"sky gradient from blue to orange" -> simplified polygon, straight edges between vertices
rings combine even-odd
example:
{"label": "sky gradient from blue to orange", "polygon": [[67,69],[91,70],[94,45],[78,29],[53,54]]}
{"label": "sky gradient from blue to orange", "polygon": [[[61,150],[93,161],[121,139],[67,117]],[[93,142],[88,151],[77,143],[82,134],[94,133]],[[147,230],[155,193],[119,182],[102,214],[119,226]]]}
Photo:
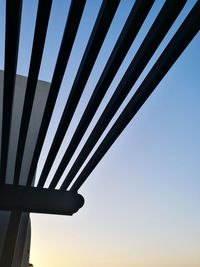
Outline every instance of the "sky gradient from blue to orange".
{"label": "sky gradient from blue to orange", "polygon": [[[139,112],[91,175],[79,192],[85,197],[85,205],[78,213],[71,217],[47,215],[31,215],[32,223],[32,233],[31,262],[37,267],[89,267],[93,266],[116,267],[120,266],[131,267],[200,267],[200,166],[199,162],[200,154],[200,103],[200,34],[198,34],[169,72]],[[39,174],[48,148],[63,108],[72,84],[100,5],[100,0],[88,0],[85,11],[68,66],[63,81],[54,116],[38,167]],[[71,126],[60,150],[57,160],[61,158],[86,104],[126,19],[134,1],[122,0],[88,82]],[[51,79],[70,1],[54,1],[44,55],[39,79],[50,81]],[[22,29],[19,56],[18,73],[27,76],[37,4],[37,1],[25,1],[23,6]],[[97,112],[97,118],[100,114],[127,67],[148,30],[149,26],[161,7],[164,1],[156,0],[154,5],[141,30],[110,87],[105,99]],[[188,0],[186,6],[141,76],[127,99],[129,99],[162,51],[176,30],[196,1]],[[0,1],[1,7],[0,25],[4,25],[5,1]],[[3,68],[3,42],[0,42],[0,67]],[[4,29],[0,27],[0,34],[3,35]],[[85,141],[91,129],[84,136]],[[56,162],[51,173],[55,172]],[[95,118],[91,125],[95,123]]]}

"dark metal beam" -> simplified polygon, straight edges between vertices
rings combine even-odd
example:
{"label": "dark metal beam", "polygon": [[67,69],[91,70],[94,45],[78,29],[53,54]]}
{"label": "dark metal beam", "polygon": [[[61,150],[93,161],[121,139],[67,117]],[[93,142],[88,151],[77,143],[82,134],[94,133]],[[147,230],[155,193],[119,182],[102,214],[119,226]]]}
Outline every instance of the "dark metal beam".
{"label": "dark metal beam", "polygon": [[53,190],[41,188],[21,186],[5,185],[0,188],[0,210],[16,211],[25,212],[47,213],[52,214],[71,215],[79,210],[83,206],[84,200],[82,196],[76,193],[67,191]]}
{"label": "dark metal beam", "polygon": [[54,108],[59,91],[68,61],[77,32],[82,15],[86,0],[72,0],[72,1],[67,19],[63,36],[58,56],[54,72],[47,101],[38,136],[31,165],[28,177],[27,184],[30,186],[33,182],[35,172],[40,153],[43,145],[44,141]]}
{"label": "dark metal beam", "polygon": [[27,82],[25,97],[24,104],[21,121],[20,128],[19,138],[18,142],[16,160],[15,164],[14,179],[14,183],[16,186],[19,182],[20,173],[21,169],[24,150],[28,129],[34,99],[38,78],[44,47],[47,31],[48,24],[51,10],[52,0],[48,0],[46,1],[40,0],[38,6],[37,16],[34,37],[32,51],[30,64]]}
{"label": "dark metal beam", "polygon": [[85,52],[83,56],[75,79],[65,107],[59,124],[51,146],[38,183],[39,188],[43,186],[59,149],[67,130],[77,106],[86,84],[93,67],[102,45],[106,35],[114,16],[120,1],[118,0],[112,1],[108,0],[104,0],[101,7],[98,15],[92,32],[86,48]]}
{"label": "dark metal beam", "polygon": [[11,125],[12,111],[14,92],[15,85],[16,73],[18,54],[19,41],[21,18],[22,4],[22,0],[16,1],[6,1],[6,26],[5,47],[5,51],[4,74],[4,78],[3,101],[3,109],[2,132],[1,148],[0,171],[0,183],[5,184],[5,179],[7,163],[8,151],[10,131]]}
{"label": "dark metal beam", "polygon": [[108,150],[116,140],[134,116],[142,106],[154,90],[176,61],[184,50],[196,35],[200,29],[200,1],[197,2],[188,15],[176,33],[163,52],[148,74],[123,111],[95,152],[71,188],[71,191],[77,191],[100,161]]}
{"label": "dark metal beam", "polygon": [[64,155],[53,178],[49,187],[51,188],[55,188],[61,176],[68,164],[76,149],[80,142],[92,119],[98,108],[110,85],[121,64],[129,49],[136,36],[142,25],[148,13],[154,2],[154,0],[149,1],[143,0],[136,0],[135,4],[134,4],[125,24],[119,37],[108,60],[106,65],[101,75],[95,88],[88,104],[73,136],[67,149],[66,150]]}
{"label": "dark metal beam", "polygon": [[149,61],[158,47],[161,42],[182,9],[186,1],[175,1],[167,0],[158,15],[150,29],[132,61],[129,66],[126,72],[121,80],[109,102],[105,108],[100,118],[96,124],[93,130],[82,149],[65,179],[61,187],[62,189],[66,189],[69,185],[76,175],[89,154],[92,150],[106,128],[111,120],[126,97]]}

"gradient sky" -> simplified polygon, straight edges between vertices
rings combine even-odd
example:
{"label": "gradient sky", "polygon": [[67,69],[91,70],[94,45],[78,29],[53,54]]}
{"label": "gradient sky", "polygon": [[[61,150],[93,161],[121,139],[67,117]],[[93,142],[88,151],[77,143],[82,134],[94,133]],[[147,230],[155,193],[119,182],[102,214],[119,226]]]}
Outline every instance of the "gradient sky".
{"label": "gradient sky", "polygon": [[[31,262],[37,267],[103,267],[200,267],[200,166],[199,162],[200,154],[200,52],[200,33],[194,39],[123,133],[109,151],[80,190],[85,199],[85,205],[78,213],[71,217],[48,215],[31,215],[32,227]],[[72,84],[101,3],[99,0],[88,0],[62,85],[54,114],[39,163],[37,175],[39,174]],[[134,2],[130,0],[122,0],[89,79],[67,135],[63,142],[56,161],[49,176],[48,184],[61,156],[64,152],[93,89]],[[52,76],[70,2],[69,0],[54,1],[40,75],[40,79],[50,81]],[[30,57],[34,24],[37,8],[37,1],[24,0],[23,10],[18,69],[18,74],[27,75]],[[126,57],[93,121],[83,140],[85,140],[116,86],[119,82],[164,1],[156,0],[141,30]],[[183,10],[129,95],[125,104],[132,95],[196,1],[188,0]],[[0,0],[0,35],[4,35],[3,23],[5,18],[5,1]],[[0,45],[0,66],[3,70],[3,64],[4,40]],[[81,145],[75,154],[80,151]]]}

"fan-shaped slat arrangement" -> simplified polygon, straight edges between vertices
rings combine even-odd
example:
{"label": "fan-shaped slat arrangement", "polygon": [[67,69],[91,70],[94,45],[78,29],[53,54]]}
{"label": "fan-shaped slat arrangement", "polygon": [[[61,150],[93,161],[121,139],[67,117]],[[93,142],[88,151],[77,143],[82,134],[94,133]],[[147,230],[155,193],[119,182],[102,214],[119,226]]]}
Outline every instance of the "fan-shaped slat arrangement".
{"label": "fan-shaped slat arrangement", "polygon": [[[30,64],[24,95],[22,112],[19,123],[19,130],[14,167],[13,183],[8,182],[6,178],[6,172],[11,136],[12,115],[14,99],[16,74],[22,6],[22,1],[7,1],[6,10],[5,66],[4,73],[2,127],[0,181],[1,181],[0,196],[1,209],[64,214],[74,214],[83,204],[83,199],[77,192],[93,170],[147,99],[200,29],[200,1],[197,1],[142,82],[97,148],[95,147],[135,84],[184,7],[186,1],[166,0],[150,26],[147,33],[114,91],[103,111],[91,130],[90,134],[73,162],[62,184],[61,178],[73,157],[91,123],[109,88],[142,26],[155,1],[136,0],[133,4],[129,14],[102,72],[98,78],[96,85],[93,89],[92,94],[82,114],[61,160],[56,163],[57,167],[54,174],[50,177],[51,168],[55,161],[64,138],[72,121],[83,93],[98,56],[111,27],[114,18],[119,7],[120,1],[103,0],[76,74],[59,123],[45,161],[37,184],[33,185],[38,162],[48,130],[66,68],[76,39],[76,34],[79,29],[86,1],[72,0],[70,6],[62,39],[52,79],[46,94],[45,106],[40,117],[40,122],[33,150],[30,152],[31,158],[23,185],[20,182],[25,159],[25,152],[29,136],[31,121],[38,116],[35,106],[37,91],[40,91],[40,83],[38,77],[45,48],[45,43],[52,6],[52,0],[39,0]],[[5,205],[5,199],[7,195],[11,196],[9,202]],[[49,185],[47,189],[43,187],[49,178]],[[65,206],[63,202],[72,203]],[[27,201],[25,206],[23,207],[23,201]],[[91,158],[87,159],[93,150]],[[72,182],[71,188],[67,191]]]}

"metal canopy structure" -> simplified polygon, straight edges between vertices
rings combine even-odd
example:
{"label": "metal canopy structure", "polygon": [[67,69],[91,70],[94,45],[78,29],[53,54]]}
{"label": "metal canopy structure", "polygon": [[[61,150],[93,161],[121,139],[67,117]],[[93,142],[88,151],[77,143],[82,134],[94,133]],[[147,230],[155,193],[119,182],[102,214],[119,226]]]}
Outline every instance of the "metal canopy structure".
{"label": "metal canopy structure", "polygon": [[[186,0],[166,0],[154,20],[135,55],[101,115],[72,165],[62,184],[58,186],[60,179],[77,149],[97,110],[104,98],[116,74],[141,28],[153,5],[154,0],[136,0],[108,59],[82,115],[71,139],[60,162],[58,162],[56,171],[50,182],[49,187],[45,188],[46,181],[75,112],[102,46],[121,0],[103,0],[70,92],[65,102],[65,107],[46,158],[38,183],[34,184],[36,169],[48,129],[65,72],[84,10],[86,0],[72,0],[66,20],[64,32],[51,82],[47,86],[46,97],[42,104],[44,108],[38,112],[39,103],[37,99],[37,95],[41,87],[38,80],[45,44],[52,4],[52,0],[39,0],[29,69],[27,78],[19,77],[16,73],[21,25],[22,1],[7,1],[6,3],[6,18],[4,71],[2,73],[2,114],[0,176],[0,209],[9,211],[22,212],[36,212],[71,215],[83,206],[84,200],[77,192],[106,153],[151,94],[198,32],[200,28],[200,1],[197,1],[185,19],[164,49],[162,53],[102,141],[95,150],[88,162],[88,157],[129,93],[184,7]],[[21,113],[16,117],[15,102],[19,93],[16,88],[20,86],[20,80],[25,78],[23,88],[23,98],[20,103]],[[34,134],[31,150],[27,148],[31,143],[31,124],[39,116],[38,130]],[[18,124],[18,133],[15,138],[15,148],[13,149],[12,131],[15,131],[16,120]],[[78,173],[86,161],[87,163],[79,174]],[[9,171],[12,163],[13,172]],[[28,156],[30,163],[25,162]]]}

